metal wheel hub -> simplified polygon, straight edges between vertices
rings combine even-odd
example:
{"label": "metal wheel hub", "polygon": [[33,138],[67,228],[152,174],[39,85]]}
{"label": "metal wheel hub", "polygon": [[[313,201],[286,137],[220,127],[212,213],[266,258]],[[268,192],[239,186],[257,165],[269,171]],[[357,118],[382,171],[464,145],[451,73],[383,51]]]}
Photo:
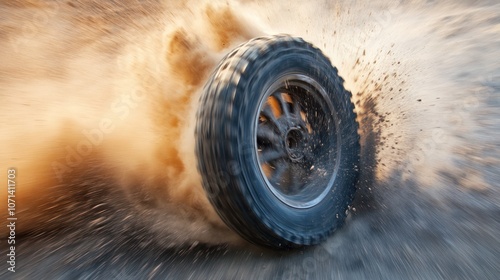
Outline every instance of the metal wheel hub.
{"label": "metal wheel hub", "polygon": [[298,162],[304,158],[304,151],[307,144],[307,138],[304,134],[303,130],[299,127],[292,127],[287,131],[285,138],[285,148],[287,152],[289,159],[293,162]]}
{"label": "metal wheel hub", "polygon": [[335,115],[325,92],[317,82],[305,76],[293,74],[281,78],[270,87],[264,96],[259,108],[256,123],[256,144],[257,156],[261,172],[271,192],[287,205],[298,208],[307,208],[319,203],[329,190],[335,172],[335,168],[337,128],[331,117]]}

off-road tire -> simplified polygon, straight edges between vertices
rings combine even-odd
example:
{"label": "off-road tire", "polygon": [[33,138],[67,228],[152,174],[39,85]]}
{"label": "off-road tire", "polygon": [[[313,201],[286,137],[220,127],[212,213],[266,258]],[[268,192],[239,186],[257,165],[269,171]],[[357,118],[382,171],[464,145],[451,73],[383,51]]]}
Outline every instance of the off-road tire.
{"label": "off-road tire", "polygon": [[301,39],[285,35],[256,38],[239,46],[224,57],[207,82],[201,97],[197,114],[196,135],[196,153],[203,186],[211,203],[226,224],[250,242],[271,247],[286,248],[317,244],[330,235],[344,223],[348,206],[352,201],[358,176],[360,147],[357,123],[350,92],[345,90],[342,79],[327,57],[318,49]]}

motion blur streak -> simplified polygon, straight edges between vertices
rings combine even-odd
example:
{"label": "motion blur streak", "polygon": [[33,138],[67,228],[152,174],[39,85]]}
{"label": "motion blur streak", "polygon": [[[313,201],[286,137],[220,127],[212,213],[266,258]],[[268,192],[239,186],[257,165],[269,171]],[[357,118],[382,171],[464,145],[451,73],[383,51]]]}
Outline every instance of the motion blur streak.
{"label": "motion blur streak", "polygon": [[[18,171],[17,199],[19,246],[16,277],[2,265],[1,278],[82,278],[123,279],[141,278],[210,279],[498,279],[500,268],[500,5],[497,0],[292,1],[233,0],[229,1],[108,1],[86,0],[75,1],[7,0],[0,2],[0,145],[1,171],[14,166]],[[219,220],[201,187],[194,154],[194,123],[198,97],[208,75],[222,56],[237,45],[255,36],[280,33],[300,36],[322,49],[343,76],[346,88],[353,92],[362,139],[362,164],[358,194],[345,227],[320,246],[309,250],[287,253],[266,251],[246,245],[228,248],[219,244],[245,244]],[[1,203],[0,218],[6,221],[7,210]],[[7,201],[7,191],[0,191],[0,200]],[[6,237],[5,227],[1,227],[0,234]],[[208,248],[196,244],[217,245]]]}
{"label": "motion blur streak", "polygon": [[[24,223],[19,223],[18,232],[46,230],[73,222],[73,218],[81,216],[83,221],[94,223],[85,213],[95,204],[93,191],[95,182],[102,183],[116,195],[126,198],[124,209],[134,208],[133,219],[152,219],[147,227],[161,236],[173,235],[167,243],[178,244],[186,241],[227,242],[231,235],[210,206],[201,187],[194,154],[194,119],[200,88],[224,50],[238,41],[248,40],[256,35],[242,20],[234,16],[230,7],[212,4],[190,9],[188,3],[104,2],[30,2],[8,2],[2,5],[2,11],[7,17],[2,19],[2,119],[4,130],[2,134],[2,163],[18,168],[19,174],[18,211],[23,214]],[[122,223],[106,215],[98,216],[102,223]],[[88,194],[90,201],[75,203],[83,193]],[[104,204],[115,203],[109,198],[102,198]],[[6,199],[7,193],[2,191],[2,200]],[[76,221],[75,226],[82,226],[81,221]],[[5,218],[7,210],[0,213]],[[68,217],[67,210],[74,214]],[[174,217],[168,218],[170,211]]]}

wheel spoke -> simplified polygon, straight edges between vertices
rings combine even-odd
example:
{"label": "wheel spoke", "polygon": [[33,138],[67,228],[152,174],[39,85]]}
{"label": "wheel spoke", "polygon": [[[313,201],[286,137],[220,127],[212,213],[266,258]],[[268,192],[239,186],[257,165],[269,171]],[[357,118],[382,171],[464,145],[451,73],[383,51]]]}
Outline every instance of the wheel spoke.
{"label": "wheel spoke", "polygon": [[278,185],[281,183],[283,175],[288,169],[289,166],[288,165],[286,161],[284,161],[279,164],[277,164],[275,169],[272,174],[270,180],[273,184],[277,184]]}
{"label": "wheel spoke", "polygon": [[294,103],[293,101],[293,111],[294,115],[297,119],[301,119],[301,110],[299,102],[298,103],[296,99]]}
{"label": "wheel spoke", "polygon": [[264,123],[261,124],[260,123],[257,129],[257,139],[260,140],[267,140],[272,143],[277,143],[281,140],[280,139],[279,135],[277,135],[276,131]]}
{"label": "wheel spoke", "polygon": [[263,163],[267,163],[284,157],[287,154],[282,150],[270,149],[266,149],[262,151],[260,155],[260,162]]}
{"label": "wheel spoke", "polygon": [[300,103],[295,100],[295,102],[293,102],[293,118],[300,123],[300,124],[305,126],[306,125],[303,119],[301,114],[304,114],[301,109]]}
{"label": "wheel spoke", "polygon": [[284,100],[283,95],[283,93],[279,93],[281,92],[278,93],[274,95],[278,101],[282,110],[283,114],[288,118],[290,117],[289,107],[288,103]]}
{"label": "wheel spoke", "polygon": [[267,120],[278,128],[279,128],[279,125],[275,115],[274,114],[271,107],[269,105],[265,105],[264,109],[261,112],[261,113]]}

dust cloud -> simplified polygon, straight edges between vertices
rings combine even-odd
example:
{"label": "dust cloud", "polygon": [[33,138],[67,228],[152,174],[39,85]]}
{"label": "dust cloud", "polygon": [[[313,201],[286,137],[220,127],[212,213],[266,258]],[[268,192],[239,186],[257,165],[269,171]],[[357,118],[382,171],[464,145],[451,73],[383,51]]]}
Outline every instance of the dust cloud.
{"label": "dust cloud", "polygon": [[[140,227],[166,237],[166,245],[188,242],[229,242],[236,238],[220,220],[209,203],[201,186],[194,153],[194,128],[197,103],[204,82],[225,51],[239,43],[261,34],[242,18],[234,13],[235,7],[211,1],[197,4],[178,1],[167,3],[151,1],[104,2],[94,1],[68,2],[46,1],[7,1],[0,6],[1,13],[8,16],[0,19],[2,63],[0,73],[2,134],[0,140],[2,147],[2,169],[13,167],[18,169],[17,210],[22,219],[17,229],[21,233],[59,230],[73,226],[91,230],[96,226],[113,227],[117,223],[141,223]],[[1,199],[6,200],[7,192],[1,194]],[[3,207],[2,219],[8,211]]]}
{"label": "dust cloud", "polygon": [[[357,201],[350,222],[356,222],[356,216],[383,208],[398,210],[408,203],[419,209],[430,204],[446,209],[463,206],[498,210],[499,202],[498,112],[500,29],[500,6],[494,1],[430,1],[421,0],[379,1],[150,1],[32,1],[2,1],[0,7],[0,76],[1,170],[14,166],[19,172],[17,196],[21,231],[27,234],[68,230],[76,227],[87,233],[99,230],[139,232],[153,236],[154,242],[167,246],[196,243],[215,244],[240,241],[220,220],[209,203],[201,187],[194,152],[194,124],[198,98],[206,79],[222,56],[240,43],[259,35],[285,33],[302,37],[322,49],[345,80],[345,87],[353,93],[362,139],[362,170]],[[490,236],[498,223],[483,230]],[[2,207],[0,217],[4,220],[7,211]],[[477,193],[489,198],[476,200]],[[6,193],[0,193],[0,200],[6,200]],[[437,218],[449,219],[445,212]],[[406,185],[419,186],[409,191]]]}

